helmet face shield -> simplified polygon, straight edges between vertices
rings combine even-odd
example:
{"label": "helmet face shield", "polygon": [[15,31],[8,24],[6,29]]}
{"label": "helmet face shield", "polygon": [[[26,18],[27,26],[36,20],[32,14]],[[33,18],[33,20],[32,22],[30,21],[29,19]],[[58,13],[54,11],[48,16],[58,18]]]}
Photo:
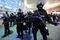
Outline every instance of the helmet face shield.
{"label": "helmet face shield", "polygon": [[37,8],[40,9],[43,7],[43,4],[41,3],[37,5]]}

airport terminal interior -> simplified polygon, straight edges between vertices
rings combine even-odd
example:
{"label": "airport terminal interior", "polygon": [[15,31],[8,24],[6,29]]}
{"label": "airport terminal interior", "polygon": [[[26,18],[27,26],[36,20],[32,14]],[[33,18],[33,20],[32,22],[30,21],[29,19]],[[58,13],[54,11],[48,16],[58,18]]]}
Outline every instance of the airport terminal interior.
{"label": "airport terminal interior", "polygon": [[[49,35],[47,36],[47,40],[60,40],[60,0],[0,0],[0,40],[21,40],[21,36],[20,38],[17,38],[17,34],[18,36],[17,31],[17,24],[13,24],[15,23],[14,21],[11,26],[9,21],[9,28],[12,32],[12,33],[4,37],[1,37],[4,35],[5,29],[4,25],[5,23],[3,25],[4,19],[4,13],[6,16],[7,11],[9,16],[11,15],[9,14],[17,16],[18,11],[20,10],[18,9],[22,9],[19,11],[22,11],[24,15],[28,15],[26,14],[30,11],[33,15],[34,11],[34,10],[38,10],[36,6],[38,5],[36,4],[42,3],[43,5],[42,9],[43,8],[47,13],[49,17],[50,16],[52,21],[58,24],[56,26],[47,22],[45,23],[47,28],[45,29],[48,29]],[[30,31],[30,35],[28,34],[29,32],[29,30],[25,31],[27,30],[23,31],[23,40],[34,40],[33,32],[31,31],[33,31],[31,27]],[[43,38],[39,29],[37,32],[37,40],[43,40]],[[16,21],[15,18],[14,20]],[[27,29],[29,29],[28,27]],[[52,16],[51,17],[51,15],[52,15]],[[26,28],[25,27],[25,29],[26,29]]]}

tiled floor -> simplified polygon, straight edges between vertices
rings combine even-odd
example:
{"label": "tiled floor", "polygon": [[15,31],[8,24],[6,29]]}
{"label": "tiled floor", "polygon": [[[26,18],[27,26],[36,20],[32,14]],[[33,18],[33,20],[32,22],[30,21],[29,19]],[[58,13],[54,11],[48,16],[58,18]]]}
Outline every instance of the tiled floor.
{"label": "tiled floor", "polygon": [[[56,26],[49,24],[47,24],[47,26],[49,30],[50,35],[48,36],[48,40],[60,40],[60,25]],[[15,37],[17,36],[16,29],[16,25],[10,28],[13,32],[12,34],[4,38],[1,38],[1,35],[2,37],[4,33],[4,29],[3,26],[0,26],[0,40],[20,40],[20,39]],[[24,32],[24,40],[29,40],[29,38],[32,40],[34,39],[33,36],[32,32],[30,38],[27,33],[26,35]],[[42,36],[38,30],[37,36],[37,40],[42,40]]]}

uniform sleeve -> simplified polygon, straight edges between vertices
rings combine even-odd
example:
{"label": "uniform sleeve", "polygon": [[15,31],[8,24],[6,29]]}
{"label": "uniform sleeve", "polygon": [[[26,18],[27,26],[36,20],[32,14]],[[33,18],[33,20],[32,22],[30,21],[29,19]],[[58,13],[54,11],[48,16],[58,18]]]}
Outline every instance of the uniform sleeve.
{"label": "uniform sleeve", "polygon": [[44,11],[45,15],[44,13],[46,20],[46,21],[51,22],[51,20],[50,15],[49,17],[47,13],[44,9]]}

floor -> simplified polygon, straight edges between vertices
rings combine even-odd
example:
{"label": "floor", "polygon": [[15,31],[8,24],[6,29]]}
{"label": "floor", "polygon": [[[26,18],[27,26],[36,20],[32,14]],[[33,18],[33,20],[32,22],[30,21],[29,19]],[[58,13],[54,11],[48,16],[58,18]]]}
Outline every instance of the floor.
{"label": "floor", "polygon": [[[50,35],[48,36],[48,40],[60,40],[60,25],[56,26],[55,26],[51,24],[47,24],[47,26],[49,30]],[[16,25],[12,27],[9,28],[14,32],[12,34],[4,38],[1,38],[3,36],[4,32],[4,27],[2,26],[0,26],[0,36],[0,40],[20,40],[20,39],[15,37],[17,37],[16,29]],[[30,36],[24,32],[24,40],[29,40],[29,38],[32,40],[34,40],[32,32],[31,31],[31,35]],[[42,34],[41,36],[40,31],[38,31],[37,34],[37,40],[42,40]]]}

